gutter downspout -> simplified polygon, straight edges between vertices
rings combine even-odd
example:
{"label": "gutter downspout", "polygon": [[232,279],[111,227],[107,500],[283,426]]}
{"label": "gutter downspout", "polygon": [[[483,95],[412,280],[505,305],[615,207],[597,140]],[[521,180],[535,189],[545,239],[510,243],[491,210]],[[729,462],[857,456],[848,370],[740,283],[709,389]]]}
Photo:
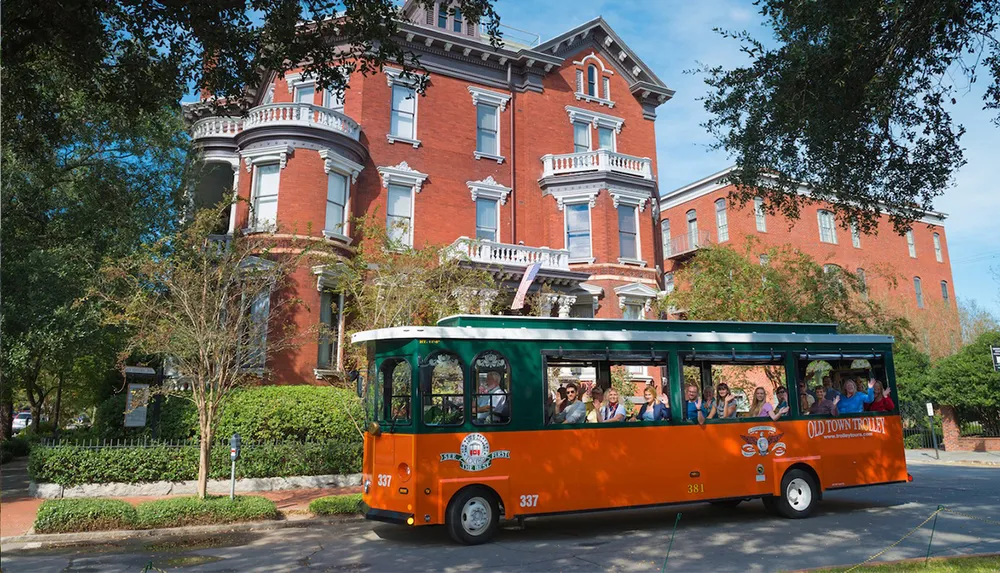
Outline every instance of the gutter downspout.
{"label": "gutter downspout", "polygon": [[512,72],[512,64],[508,62],[507,77],[508,85],[511,95],[510,134],[510,163],[511,185],[511,244],[517,245],[516,232],[516,211],[517,207],[516,194],[516,174],[515,131],[516,99],[516,92],[513,85]]}

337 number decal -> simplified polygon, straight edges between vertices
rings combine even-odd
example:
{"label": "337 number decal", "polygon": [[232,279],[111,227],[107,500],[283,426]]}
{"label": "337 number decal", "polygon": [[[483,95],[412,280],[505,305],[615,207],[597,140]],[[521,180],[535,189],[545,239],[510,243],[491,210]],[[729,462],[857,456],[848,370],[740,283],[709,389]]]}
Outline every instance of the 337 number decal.
{"label": "337 number decal", "polygon": [[687,484],[687,493],[691,494],[700,493],[704,493],[705,489],[704,488],[704,484]]}
{"label": "337 number decal", "polygon": [[379,474],[377,477],[377,485],[380,486],[389,487],[391,482],[391,474]]}
{"label": "337 number decal", "polygon": [[520,507],[537,507],[537,504],[539,496],[537,495],[520,495]]}

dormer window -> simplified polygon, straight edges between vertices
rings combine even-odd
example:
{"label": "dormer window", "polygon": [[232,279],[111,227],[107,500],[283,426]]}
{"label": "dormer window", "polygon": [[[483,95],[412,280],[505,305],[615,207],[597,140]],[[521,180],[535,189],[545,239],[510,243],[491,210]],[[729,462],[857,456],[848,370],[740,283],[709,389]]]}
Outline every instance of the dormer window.
{"label": "dormer window", "polygon": [[576,99],[596,103],[610,107],[614,107],[614,103],[610,97],[610,76],[614,74],[614,71],[606,67],[602,61],[597,57],[596,53],[592,53],[573,63],[577,66]]}
{"label": "dormer window", "polygon": [[462,28],[463,22],[461,9],[457,8],[455,10],[453,21],[453,31],[457,33],[462,33]]}

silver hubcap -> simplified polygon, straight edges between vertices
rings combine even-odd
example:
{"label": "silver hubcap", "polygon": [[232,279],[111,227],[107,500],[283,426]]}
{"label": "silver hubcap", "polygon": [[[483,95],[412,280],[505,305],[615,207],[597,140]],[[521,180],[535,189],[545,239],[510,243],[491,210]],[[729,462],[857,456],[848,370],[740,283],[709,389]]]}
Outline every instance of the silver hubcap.
{"label": "silver hubcap", "polygon": [[795,478],[789,482],[786,491],[786,497],[790,506],[797,511],[802,511],[810,506],[812,498],[812,493],[809,484],[804,480],[800,478]]}
{"label": "silver hubcap", "polygon": [[489,526],[492,520],[492,508],[488,501],[481,497],[475,497],[467,501],[463,507],[461,517],[463,529],[470,535],[477,536],[483,533]]}

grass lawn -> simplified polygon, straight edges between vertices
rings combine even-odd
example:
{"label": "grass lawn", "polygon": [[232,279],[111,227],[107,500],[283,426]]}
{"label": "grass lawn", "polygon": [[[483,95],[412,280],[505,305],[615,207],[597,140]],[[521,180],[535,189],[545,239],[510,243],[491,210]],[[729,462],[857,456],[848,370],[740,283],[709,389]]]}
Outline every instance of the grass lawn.
{"label": "grass lawn", "polygon": [[[872,564],[854,570],[860,572],[912,572],[935,573],[991,573],[1000,572],[1000,554],[989,556],[938,558],[933,558],[925,564],[923,560],[909,561],[900,563],[882,564]],[[847,571],[851,567],[842,567],[819,570],[814,570],[818,573],[830,573]]]}

